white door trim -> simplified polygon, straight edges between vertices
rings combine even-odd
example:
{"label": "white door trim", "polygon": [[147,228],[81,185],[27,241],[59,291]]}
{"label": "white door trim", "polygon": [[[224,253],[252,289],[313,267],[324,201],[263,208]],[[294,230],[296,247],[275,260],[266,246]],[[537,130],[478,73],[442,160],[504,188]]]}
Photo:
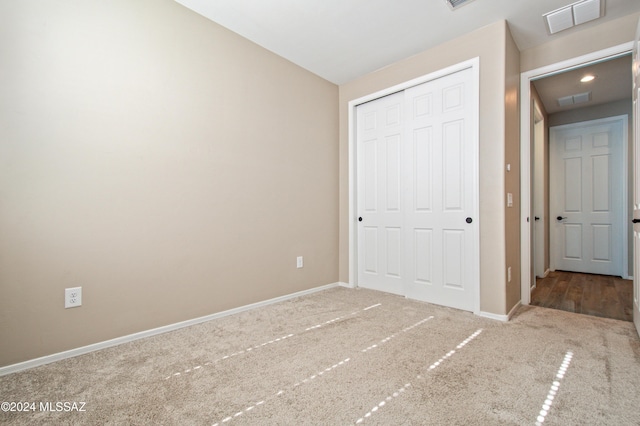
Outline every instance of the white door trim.
{"label": "white door trim", "polygon": [[632,154],[633,182],[632,208],[633,228],[633,259],[634,263],[633,280],[633,294],[632,311],[633,321],[637,332],[640,336],[640,235],[638,225],[635,221],[640,218],[640,112],[640,20],[637,25],[633,45],[633,92],[632,96],[633,106],[633,146]]}
{"label": "white door trim", "polygon": [[532,280],[531,255],[532,222],[527,220],[533,217],[531,198],[531,142],[530,137],[531,115],[531,94],[530,85],[533,80],[567,71],[576,68],[610,59],[631,53],[633,46],[633,41],[609,48],[521,73],[521,109],[521,147],[521,235],[521,304],[526,305],[530,304],[530,289]]}
{"label": "white door trim", "polygon": [[[357,184],[356,129],[356,107],[361,104],[376,99],[410,88],[465,69],[471,68],[474,85],[479,94],[480,76],[479,67],[480,63],[479,56],[471,59],[396,85],[353,100],[348,103],[348,148],[349,180],[349,223],[348,227],[349,243],[349,286],[358,287],[357,277],[358,273],[357,256]],[[479,257],[472,259],[473,267],[477,272],[478,281],[473,289],[474,305],[474,313],[480,314],[480,293],[479,280],[480,262]],[[474,123],[476,137],[479,142],[479,119],[475,116]],[[474,209],[478,213],[474,216],[479,218],[479,196],[476,195]],[[479,173],[475,185],[476,194],[479,194]],[[474,162],[479,168],[479,152],[476,152]],[[478,102],[475,109],[479,115],[479,98],[477,95],[474,102]],[[477,253],[480,253],[478,235],[477,242]]]}

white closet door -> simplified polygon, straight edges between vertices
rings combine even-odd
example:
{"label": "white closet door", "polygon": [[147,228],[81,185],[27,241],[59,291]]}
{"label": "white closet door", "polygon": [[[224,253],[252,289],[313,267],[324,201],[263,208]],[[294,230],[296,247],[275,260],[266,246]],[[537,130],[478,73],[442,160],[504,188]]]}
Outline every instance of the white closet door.
{"label": "white closet door", "polygon": [[400,92],[362,105],[357,108],[358,192],[359,222],[358,237],[358,286],[404,295],[402,279],[403,261],[403,241],[402,182],[401,169],[403,138],[403,112],[404,94]]}
{"label": "white closet door", "polygon": [[394,293],[424,301],[470,311],[476,311],[479,283],[479,267],[477,194],[478,158],[477,125],[477,92],[473,70],[469,68],[361,105],[357,107],[357,141],[358,286]]}
{"label": "white closet door", "polygon": [[474,292],[478,277],[475,267],[478,256],[477,243],[478,221],[476,209],[477,144],[473,120],[475,108],[470,68],[407,90],[405,94],[406,124],[407,141],[404,160],[408,178],[406,184],[407,194],[405,198],[406,258],[406,295],[411,298],[465,310],[474,311],[475,296]]}

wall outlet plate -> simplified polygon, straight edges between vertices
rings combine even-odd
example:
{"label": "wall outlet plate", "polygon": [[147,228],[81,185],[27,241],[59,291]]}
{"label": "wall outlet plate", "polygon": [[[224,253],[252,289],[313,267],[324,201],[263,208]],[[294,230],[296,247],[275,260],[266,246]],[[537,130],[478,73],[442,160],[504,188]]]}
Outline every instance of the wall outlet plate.
{"label": "wall outlet plate", "polygon": [[73,288],[65,288],[65,309],[74,307],[78,307],[82,305],[82,287],[77,287]]}

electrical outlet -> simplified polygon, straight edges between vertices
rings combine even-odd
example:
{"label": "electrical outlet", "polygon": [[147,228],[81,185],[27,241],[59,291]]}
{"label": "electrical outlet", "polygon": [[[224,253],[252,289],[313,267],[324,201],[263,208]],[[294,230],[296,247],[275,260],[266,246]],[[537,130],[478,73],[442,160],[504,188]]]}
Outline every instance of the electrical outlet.
{"label": "electrical outlet", "polygon": [[65,309],[67,308],[78,307],[82,305],[82,287],[77,287],[73,288],[65,288]]}
{"label": "electrical outlet", "polygon": [[303,268],[303,256],[298,256],[297,259],[297,268]]}

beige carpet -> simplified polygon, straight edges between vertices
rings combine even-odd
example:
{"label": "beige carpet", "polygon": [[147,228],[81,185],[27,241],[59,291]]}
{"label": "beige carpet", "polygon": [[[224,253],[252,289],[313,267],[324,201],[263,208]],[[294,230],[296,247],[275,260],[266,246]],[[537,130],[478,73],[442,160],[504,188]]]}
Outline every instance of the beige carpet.
{"label": "beige carpet", "polygon": [[503,323],[448,309],[373,291],[338,288],[63,361],[0,378],[0,401],[35,402],[35,412],[0,412],[0,424],[95,424],[299,425],[303,424],[335,425],[366,424],[401,425],[640,425],[640,342],[631,323],[532,307],[522,308],[510,323]]}

